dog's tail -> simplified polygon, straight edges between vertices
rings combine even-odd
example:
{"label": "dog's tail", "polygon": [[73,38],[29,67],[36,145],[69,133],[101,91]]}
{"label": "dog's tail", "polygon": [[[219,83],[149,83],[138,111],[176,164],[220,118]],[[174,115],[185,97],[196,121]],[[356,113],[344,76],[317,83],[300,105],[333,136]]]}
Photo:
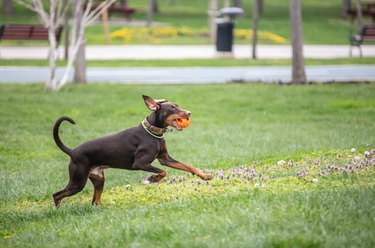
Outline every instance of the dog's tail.
{"label": "dog's tail", "polygon": [[60,126],[63,121],[68,121],[72,124],[76,124],[75,123],[71,118],[66,116],[62,116],[56,121],[54,126],[53,129],[53,137],[57,146],[65,153],[70,156],[71,154],[72,149],[64,145],[61,140],[58,133],[59,129]]}

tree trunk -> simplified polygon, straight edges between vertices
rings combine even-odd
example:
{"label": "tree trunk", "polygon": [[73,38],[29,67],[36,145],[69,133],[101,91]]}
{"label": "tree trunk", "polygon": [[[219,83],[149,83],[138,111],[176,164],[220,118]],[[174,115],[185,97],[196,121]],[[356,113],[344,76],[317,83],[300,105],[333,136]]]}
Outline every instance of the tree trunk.
{"label": "tree trunk", "polygon": [[258,5],[258,14],[261,15],[263,14],[264,6],[264,0],[259,0]]}
{"label": "tree trunk", "polygon": [[58,54],[57,47],[57,43],[55,35],[55,31],[52,27],[48,29],[49,43],[49,66],[50,68],[48,77],[46,82],[45,89],[48,91],[55,91],[57,86],[57,82],[56,75],[57,64],[56,62],[58,57],[57,54]]}
{"label": "tree trunk", "polygon": [[[69,14],[67,10],[64,15],[63,31],[64,33],[64,59],[67,60],[68,60],[69,54]],[[69,4],[68,0],[64,0],[64,6],[67,6]]]}
{"label": "tree trunk", "polygon": [[77,53],[77,57],[75,63],[74,79],[74,83],[79,84],[86,84],[87,80],[86,79],[86,68],[85,49],[85,43],[82,43],[79,48]]}
{"label": "tree trunk", "polygon": [[3,13],[6,15],[12,15],[13,13],[13,7],[12,0],[3,0]]}
{"label": "tree trunk", "polygon": [[347,11],[348,10],[351,8],[351,0],[342,0],[342,16],[345,20],[346,19],[349,17]]}
{"label": "tree trunk", "polygon": [[252,57],[253,59],[257,59],[257,35],[258,29],[259,11],[259,4],[260,0],[253,0],[253,29],[252,46]]}
{"label": "tree trunk", "polygon": [[154,14],[155,13],[159,13],[159,5],[157,1],[158,0],[153,0],[153,6],[152,6]]}
{"label": "tree trunk", "polygon": [[362,7],[360,0],[356,0],[356,4],[357,20],[358,25],[363,25],[363,22]]}
{"label": "tree trunk", "polygon": [[147,27],[151,27],[153,19],[154,13],[154,1],[156,0],[149,0],[148,10],[147,15]]}
{"label": "tree trunk", "polygon": [[45,86],[46,90],[53,91],[55,91],[57,87],[56,71],[57,67],[58,51],[57,46],[57,42],[55,34],[56,30],[58,26],[57,22],[58,16],[57,17],[58,2],[56,1],[51,1],[50,6],[50,15],[47,17],[50,19],[44,19],[45,25],[46,27],[48,22],[49,27],[48,27],[49,49],[49,59],[50,73]]}
{"label": "tree trunk", "polygon": [[120,6],[124,8],[128,7],[127,6],[127,1],[125,0],[120,0]]}
{"label": "tree trunk", "polygon": [[75,19],[76,29],[74,34],[72,34],[76,36],[76,41],[79,40],[80,35],[82,35],[82,38],[83,42],[79,45],[75,61],[75,66],[73,82],[79,84],[85,84],[86,82],[86,69],[85,48],[85,38],[84,29],[82,26],[82,18],[83,12],[82,8],[83,2],[82,0],[79,1],[78,0],[75,7],[78,8],[75,12]]}
{"label": "tree trunk", "polygon": [[351,6],[351,0],[342,0],[343,4],[343,8],[349,9]]}
{"label": "tree trunk", "polygon": [[233,0],[233,6],[236,7],[242,8],[242,4],[243,6],[242,1],[243,0]]}
{"label": "tree trunk", "polygon": [[216,33],[217,29],[215,19],[216,21],[217,16],[218,6],[218,0],[209,0],[208,13],[208,19],[209,33],[209,37],[210,43],[214,44],[216,40]]}
{"label": "tree trunk", "polygon": [[306,77],[304,64],[303,45],[302,21],[301,4],[301,0],[290,0],[290,14],[291,30],[292,52],[292,83],[302,84],[306,83]]}

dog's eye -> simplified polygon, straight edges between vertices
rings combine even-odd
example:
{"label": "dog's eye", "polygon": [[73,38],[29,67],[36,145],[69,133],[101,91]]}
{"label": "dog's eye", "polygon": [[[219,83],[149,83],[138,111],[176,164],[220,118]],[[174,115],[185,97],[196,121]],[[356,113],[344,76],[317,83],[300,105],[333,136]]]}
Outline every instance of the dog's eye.
{"label": "dog's eye", "polygon": [[169,108],[167,112],[168,114],[169,115],[170,115],[176,112],[176,108],[172,106],[172,107]]}

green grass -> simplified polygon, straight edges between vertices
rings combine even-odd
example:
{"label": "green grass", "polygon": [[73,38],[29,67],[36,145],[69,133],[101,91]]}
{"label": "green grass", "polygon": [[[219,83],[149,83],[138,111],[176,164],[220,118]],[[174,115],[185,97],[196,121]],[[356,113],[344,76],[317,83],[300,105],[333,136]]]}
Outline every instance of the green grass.
{"label": "green grass", "polygon": [[[101,247],[368,247],[374,247],[375,190],[374,179],[375,173],[374,154],[365,156],[364,152],[374,148],[375,118],[375,84],[285,86],[277,85],[263,85],[135,86],[99,84],[84,86],[68,86],[58,93],[44,93],[42,85],[21,85],[0,84],[0,247],[67,247],[78,246]],[[103,207],[90,207],[92,186],[88,185],[82,193],[64,200],[59,210],[54,209],[51,195],[65,186],[68,180],[67,157],[57,148],[52,139],[51,129],[54,122],[61,114],[71,116],[78,125],[62,124],[61,137],[66,145],[73,147],[87,140],[139,124],[148,112],[141,99],[141,93],[171,100],[192,111],[192,125],[184,131],[167,134],[168,147],[173,157],[201,168],[216,176],[208,185],[184,172],[168,169],[169,177],[157,185],[143,185],[139,182],[150,174],[142,172],[107,169],[106,174],[106,186],[103,195]],[[251,171],[251,177],[241,170]],[[347,169],[349,164],[353,164],[353,170]]]}
{"label": "green grass", "polygon": [[[86,62],[88,67],[156,67],[196,67],[234,66],[291,66],[291,59],[262,59],[258,60],[244,59],[187,59],[185,60],[108,60],[90,60]],[[334,59],[305,59],[305,65],[342,65],[365,64],[371,65],[375,63],[375,58],[369,57],[364,58],[356,58]],[[18,59],[16,60],[0,60],[0,66],[48,66],[48,60],[22,60]],[[62,61],[58,61],[58,66],[66,66],[66,61]]]}
{"label": "green grass", "polygon": [[[302,0],[304,39],[305,44],[348,44],[348,36],[350,31],[355,29],[356,24],[341,18],[341,2],[336,0],[319,1],[313,0]],[[189,27],[195,29],[207,28],[207,10],[208,6],[207,1],[193,0],[189,1],[179,0],[174,0],[175,4],[170,4],[167,0],[159,1],[160,11],[153,20],[177,27]],[[274,33],[283,37],[286,39],[286,43],[290,43],[290,30],[288,1],[268,0],[264,6],[264,11],[260,19],[259,26],[260,30]],[[15,4],[16,12],[14,16],[0,16],[0,23],[38,23],[38,20],[33,13]],[[208,37],[185,37],[175,38],[168,38],[160,40],[162,44],[208,44]],[[101,24],[96,24],[87,28],[87,38],[88,44],[105,44],[104,38],[102,34],[103,30]],[[245,17],[239,18],[236,24],[238,28],[250,29],[251,25],[252,1],[243,1],[245,14]],[[145,0],[131,1],[129,5],[136,8],[138,12],[132,17],[136,20],[145,20],[148,1]],[[124,26],[120,24],[113,24],[110,31],[113,31]],[[251,40],[237,40],[236,43],[242,43],[249,44]],[[123,44],[122,41],[114,40],[112,44]],[[137,43],[147,44],[150,42],[146,39]],[[366,18],[366,22],[371,20]]]}

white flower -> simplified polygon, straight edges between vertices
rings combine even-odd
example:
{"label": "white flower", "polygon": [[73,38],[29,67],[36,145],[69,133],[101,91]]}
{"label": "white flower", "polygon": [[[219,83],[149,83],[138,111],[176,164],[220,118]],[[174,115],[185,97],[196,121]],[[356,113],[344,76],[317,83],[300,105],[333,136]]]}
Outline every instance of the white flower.
{"label": "white flower", "polygon": [[311,182],[316,183],[318,182],[318,179],[317,178],[313,178],[311,181]]}
{"label": "white flower", "polygon": [[255,183],[254,186],[256,187],[260,187],[260,184],[259,183]]}
{"label": "white flower", "polygon": [[356,150],[357,149],[353,148],[351,150],[352,153],[356,152]]}
{"label": "white flower", "polygon": [[276,163],[280,166],[286,165],[285,164],[287,163],[283,160],[281,160]]}
{"label": "white flower", "polygon": [[367,151],[363,154],[367,157],[369,157],[371,155],[369,151]]}
{"label": "white flower", "polygon": [[143,180],[142,183],[143,184],[148,185],[146,184],[150,184],[150,181],[146,179],[147,180]]}
{"label": "white flower", "polygon": [[132,185],[128,184],[126,186],[125,184],[125,189],[128,190],[132,187],[130,186]]}

